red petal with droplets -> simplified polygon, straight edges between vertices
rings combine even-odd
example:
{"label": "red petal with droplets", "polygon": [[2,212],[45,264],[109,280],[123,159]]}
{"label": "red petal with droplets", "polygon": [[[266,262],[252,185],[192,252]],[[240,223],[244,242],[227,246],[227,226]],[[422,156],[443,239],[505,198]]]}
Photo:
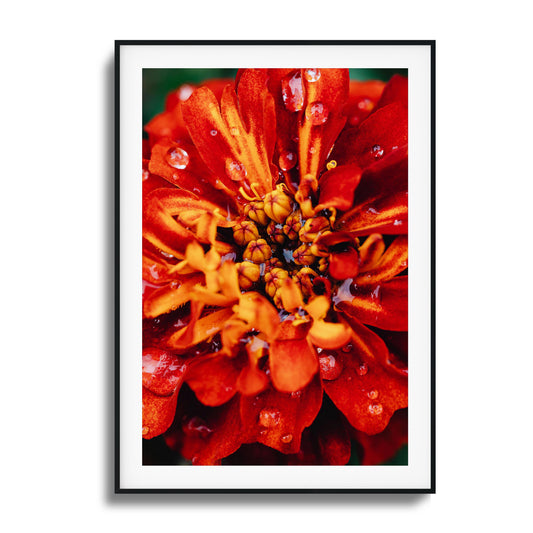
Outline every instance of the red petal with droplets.
{"label": "red petal with droplets", "polygon": [[239,398],[237,396],[222,406],[211,409],[205,414],[205,430],[200,432],[186,432],[184,436],[182,451],[183,456],[198,465],[211,465],[220,464],[220,460],[236,451],[246,439],[247,435],[241,423]]}
{"label": "red petal with droplets", "polygon": [[156,348],[147,348],[143,350],[142,363],[142,380],[143,386],[156,395],[167,396],[173,393],[180,386],[187,368],[186,361],[164,350]]}
{"label": "red petal with droplets", "polygon": [[[242,185],[250,193],[254,194],[249,185],[256,184],[259,193],[263,195],[272,190],[272,179],[270,163],[275,139],[274,103],[266,87],[266,74],[260,71],[248,70],[241,75],[239,82],[239,101],[229,85],[223,93],[220,106],[212,92],[206,88],[197,89],[183,105],[183,112],[191,137],[207,165],[217,176],[224,185],[236,193]],[[240,112],[241,108],[252,114],[243,122]]]}
{"label": "red petal with droplets", "polygon": [[373,233],[390,234],[407,234],[408,197],[407,193],[408,173],[407,148],[393,152],[364,171],[355,195],[354,207],[343,216],[337,223],[337,228],[344,231],[348,231],[354,235],[369,235]]}
{"label": "red petal with droplets", "polygon": [[271,343],[270,348],[269,360],[272,382],[277,390],[285,392],[291,392],[300,390],[307,385],[318,370],[318,358],[315,350],[310,343],[307,337],[301,337],[301,331],[291,325],[284,322],[281,327],[284,331],[284,340],[275,340]]}
{"label": "red petal with droplets", "polygon": [[397,410],[407,406],[407,377],[398,375],[395,371],[389,371],[379,362],[388,358],[388,350],[384,342],[374,333],[368,329],[352,321],[351,325],[355,328],[352,344],[352,351],[348,352],[339,349],[335,354],[344,369],[337,379],[323,382],[324,390],[335,404],[347,418],[352,426],[368,434],[375,434],[381,432],[387,425],[392,414]]}
{"label": "red petal with droplets", "polygon": [[348,102],[343,111],[348,118],[347,123],[347,127],[357,126],[374,110],[386,84],[381,81],[367,81],[363,82],[350,80],[349,98]]}
{"label": "red petal with droplets", "polygon": [[242,361],[223,355],[213,355],[192,364],[185,381],[194,392],[201,403],[208,406],[218,406],[224,404],[232,398],[236,391],[236,382],[242,367]]}
{"label": "red petal with droplets", "polygon": [[322,174],[319,183],[319,204],[315,210],[318,211],[325,208],[332,207],[342,211],[346,211],[353,205],[354,193],[361,179],[361,169],[356,165],[344,165],[332,169]]}
{"label": "red petal with droplets", "polygon": [[312,423],[319,411],[322,400],[322,388],[320,380],[318,376],[303,390],[290,394],[281,393],[274,389],[270,389],[255,397],[241,396],[241,415],[244,426],[252,431],[250,442],[256,441],[278,450],[283,453],[295,453],[299,450],[302,431]]}
{"label": "red petal with droplets", "polygon": [[408,331],[408,276],[400,276],[379,284],[360,287],[348,281],[340,287],[334,299],[338,309],[348,315],[356,318],[365,324],[382,329],[396,331]]}
{"label": "red petal with droplets", "polygon": [[150,439],[163,433],[170,427],[174,418],[178,395],[178,388],[171,396],[160,396],[153,393],[144,386],[142,389],[142,423],[143,427],[142,434],[143,438]]}
{"label": "red petal with droplets", "polygon": [[332,156],[339,164],[357,163],[363,169],[373,164],[387,155],[407,145],[408,137],[408,127],[407,123],[408,115],[407,109],[399,103],[395,102],[377,110],[361,123],[360,127],[345,130],[336,143]]}

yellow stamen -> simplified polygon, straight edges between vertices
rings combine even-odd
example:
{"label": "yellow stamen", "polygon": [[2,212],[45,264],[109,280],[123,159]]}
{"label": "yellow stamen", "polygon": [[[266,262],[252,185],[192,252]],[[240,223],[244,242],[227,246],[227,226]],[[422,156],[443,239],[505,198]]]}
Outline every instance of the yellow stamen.
{"label": "yellow stamen", "polygon": [[256,183],[252,183],[250,186],[252,190],[256,196],[256,198],[260,200],[262,199],[260,194],[257,192],[256,188],[257,184]]}
{"label": "yellow stamen", "polygon": [[[249,201],[253,201],[257,199],[254,197],[249,196],[244,190],[245,189],[241,186],[239,189],[240,194],[246,199]],[[252,186],[252,191],[253,189],[253,184]],[[255,191],[254,192],[255,194]]]}

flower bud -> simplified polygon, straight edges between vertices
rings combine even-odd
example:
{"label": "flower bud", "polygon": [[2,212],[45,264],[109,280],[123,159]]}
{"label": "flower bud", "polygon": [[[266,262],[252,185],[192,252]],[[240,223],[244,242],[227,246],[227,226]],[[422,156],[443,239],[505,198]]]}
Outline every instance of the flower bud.
{"label": "flower bud", "polygon": [[312,269],[308,267],[302,267],[293,277],[294,281],[296,282],[302,293],[306,297],[312,296],[313,282],[314,278],[318,277],[318,274]]}
{"label": "flower bud", "polygon": [[244,209],[244,213],[246,217],[255,222],[263,226],[267,225],[269,220],[266,214],[264,209],[265,205],[263,201],[252,201],[247,204]]}
{"label": "flower bud", "polygon": [[278,258],[274,256],[269,259],[269,260],[265,261],[264,266],[265,264],[265,272],[269,272],[268,271],[273,269],[274,268],[282,268],[283,266],[283,262]]}
{"label": "flower bud", "polygon": [[291,198],[283,190],[283,185],[278,185],[276,189],[265,196],[264,205],[264,210],[268,217],[279,223],[283,223],[291,212],[293,207]]}
{"label": "flower bud", "polygon": [[273,242],[275,242],[279,244],[283,244],[285,240],[285,236],[283,232],[283,228],[282,224],[271,221],[267,227],[267,232]]}
{"label": "flower bud", "polygon": [[263,263],[272,257],[272,250],[270,246],[264,238],[249,242],[243,254],[243,259],[250,261],[254,263],[259,264]]}
{"label": "flower bud", "polygon": [[288,278],[289,276],[288,272],[280,268],[274,268],[266,272],[264,277],[265,283],[265,289],[268,295],[273,298],[276,292],[281,286],[284,280]]}
{"label": "flower bud", "polygon": [[323,273],[327,271],[328,267],[328,261],[326,257],[321,257],[318,263],[318,269],[320,273]]}
{"label": "flower bud", "polygon": [[330,226],[329,221],[326,217],[322,216],[318,216],[318,217],[307,219],[304,225],[299,232],[300,242],[313,242],[317,236],[326,231],[330,231]]}
{"label": "flower bud", "polygon": [[239,285],[242,289],[247,290],[251,288],[260,278],[260,266],[256,264],[249,262],[245,261],[237,264],[238,279]]}
{"label": "flower bud", "polygon": [[236,243],[243,246],[254,240],[257,240],[259,237],[259,232],[254,222],[250,221],[244,220],[240,222],[237,222],[233,228],[233,233],[234,239]]}
{"label": "flower bud", "polygon": [[311,252],[310,246],[306,244],[303,244],[297,248],[293,252],[293,259],[296,264],[301,265],[305,265],[307,266],[312,264],[316,260],[316,256]]}
{"label": "flower bud", "polygon": [[289,239],[294,240],[298,238],[298,234],[302,226],[302,216],[300,211],[296,210],[288,216],[283,227],[283,232]]}

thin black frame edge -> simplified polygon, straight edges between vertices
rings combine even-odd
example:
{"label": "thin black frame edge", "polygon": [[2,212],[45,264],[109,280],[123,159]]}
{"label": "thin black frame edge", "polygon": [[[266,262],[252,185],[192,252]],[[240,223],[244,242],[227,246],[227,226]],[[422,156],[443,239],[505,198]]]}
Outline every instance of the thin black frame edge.
{"label": "thin black frame edge", "polygon": [[[349,494],[436,494],[436,488],[436,40],[265,40],[115,40],[115,74],[114,78],[115,104],[115,282],[115,451],[115,465],[114,494],[287,494],[310,494],[314,493]],[[120,392],[119,388],[120,364],[120,299],[120,162],[119,152],[120,144],[120,47],[125,46],[138,46],[141,45],[290,45],[350,45],[429,46],[430,50],[431,160],[431,243],[430,258],[431,280],[431,419],[431,445],[430,488],[390,489],[129,489],[120,487]]]}

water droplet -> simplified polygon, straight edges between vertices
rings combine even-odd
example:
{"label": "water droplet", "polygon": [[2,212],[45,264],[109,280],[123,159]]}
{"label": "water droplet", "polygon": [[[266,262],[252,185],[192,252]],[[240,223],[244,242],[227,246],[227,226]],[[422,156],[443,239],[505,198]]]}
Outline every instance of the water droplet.
{"label": "water droplet", "polygon": [[231,135],[236,136],[239,134],[239,129],[236,127],[232,127],[230,130]]}
{"label": "water droplet", "polygon": [[210,131],[210,135],[212,136],[216,136],[218,133],[219,132],[215,129],[213,129]]}
{"label": "water droplet", "polygon": [[367,396],[371,399],[376,400],[379,395],[378,391],[375,389],[371,389],[373,390],[368,391]]}
{"label": "water droplet", "polygon": [[172,281],[170,284],[170,288],[175,289],[177,289],[180,285],[178,281]]}
{"label": "water droplet", "polygon": [[289,444],[293,439],[293,435],[291,434],[287,434],[281,437],[281,441],[286,444]]}
{"label": "water droplet", "polygon": [[309,149],[309,153],[314,154],[316,152],[316,148],[313,146],[312,145]]}
{"label": "water droplet", "polygon": [[348,353],[352,351],[353,350],[353,346],[352,343],[349,343],[342,347],[342,351],[346,353]]}
{"label": "water droplet", "polygon": [[226,172],[229,178],[234,181],[242,181],[247,175],[245,167],[240,163],[236,161],[227,160],[225,166]]}
{"label": "water droplet", "polygon": [[306,118],[310,121],[313,126],[321,125],[326,122],[329,114],[329,112],[326,106],[320,102],[315,102],[308,105],[305,112]]}
{"label": "water droplet", "polygon": [[283,171],[287,171],[293,168],[296,164],[297,160],[297,155],[293,152],[289,151],[285,151],[280,154],[279,159],[279,166]]}
{"label": "water droplet", "polygon": [[358,366],[356,368],[356,372],[359,376],[363,376],[367,374],[368,372],[368,366],[367,364],[363,362]]}
{"label": "water droplet", "polygon": [[178,97],[180,101],[186,101],[190,97],[194,90],[194,89],[195,88],[190,85],[185,84],[178,89]]}
{"label": "water droplet", "polygon": [[279,410],[274,408],[265,408],[260,411],[259,416],[259,422],[261,426],[268,428],[275,427],[279,423],[280,419],[280,414],[281,414]]}
{"label": "water droplet", "polygon": [[149,171],[143,169],[142,174],[142,180],[144,181],[148,179],[150,175]]}
{"label": "water droplet", "polygon": [[379,403],[375,403],[377,404],[371,404],[368,406],[368,410],[370,414],[375,415],[380,415],[383,411],[383,406]]}
{"label": "water droplet", "polygon": [[304,75],[305,79],[309,82],[315,82],[319,80],[321,76],[321,71],[318,69],[305,69],[304,71]]}
{"label": "water droplet", "polygon": [[146,426],[143,426],[142,429],[142,434],[143,436],[147,435],[150,431],[150,428]]}
{"label": "water droplet", "polygon": [[376,144],[371,149],[371,154],[376,160],[382,158],[384,154],[384,150],[382,149],[380,145]]}
{"label": "water droplet", "polygon": [[213,431],[201,417],[195,416],[187,420],[187,418],[182,426],[182,428],[185,434],[190,436],[197,437],[205,438],[209,436]]}
{"label": "water droplet", "polygon": [[284,104],[288,111],[295,112],[299,111],[303,109],[304,101],[304,96],[300,71],[298,71],[292,75],[288,75],[281,80],[281,85],[282,97]]}
{"label": "water droplet", "polygon": [[332,354],[327,354],[319,356],[319,361],[320,371],[321,377],[325,380],[331,381],[338,378],[342,372],[342,365],[338,359]]}
{"label": "water droplet", "polygon": [[167,155],[167,160],[168,164],[175,168],[180,169],[185,169],[189,163],[189,156],[187,152],[181,148],[177,147],[173,147],[175,148],[170,149]]}
{"label": "water droplet", "polygon": [[197,464],[199,460],[197,456],[194,456],[191,461],[193,465]]}
{"label": "water droplet", "polygon": [[297,399],[301,397],[302,393],[301,391],[293,391],[295,392],[291,392],[291,398],[293,398]]}

